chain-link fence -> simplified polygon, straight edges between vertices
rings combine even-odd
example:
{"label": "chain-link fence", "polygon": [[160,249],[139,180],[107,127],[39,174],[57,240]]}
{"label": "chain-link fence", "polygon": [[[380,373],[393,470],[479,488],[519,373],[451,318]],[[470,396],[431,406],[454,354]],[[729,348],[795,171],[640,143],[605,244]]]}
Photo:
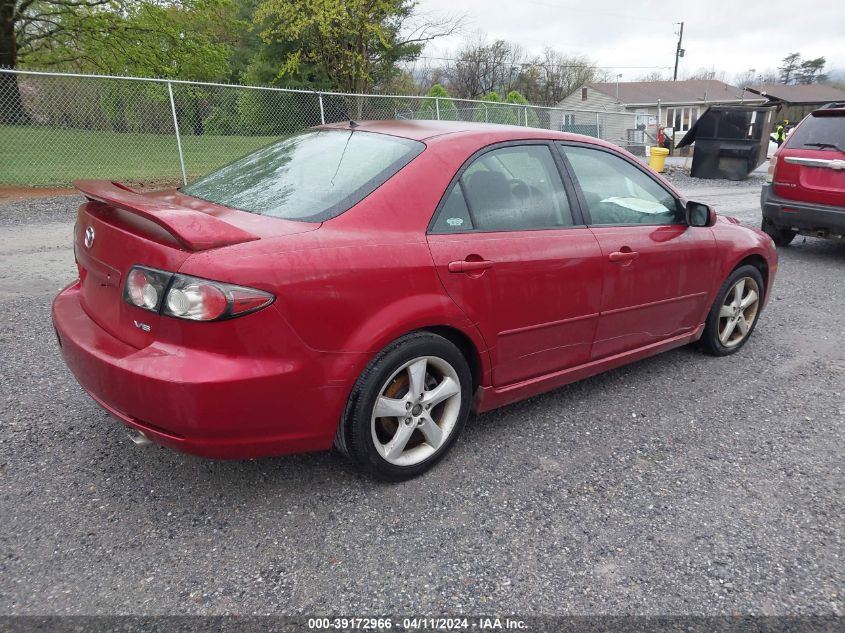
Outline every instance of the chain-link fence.
{"label": "chain-link fence", "polygon": [[558,130],[594,136],[634,149],[648,142],[636,127],[635,114],[570,110],[439,97],[360,95],[156,79],[0,70],[0,186],[64,186],[79,178],[106,178],[138,185],[156,186],[188,181],[286,135],[310,126],[347,120],[398,119],[431,119],[498,123]]}

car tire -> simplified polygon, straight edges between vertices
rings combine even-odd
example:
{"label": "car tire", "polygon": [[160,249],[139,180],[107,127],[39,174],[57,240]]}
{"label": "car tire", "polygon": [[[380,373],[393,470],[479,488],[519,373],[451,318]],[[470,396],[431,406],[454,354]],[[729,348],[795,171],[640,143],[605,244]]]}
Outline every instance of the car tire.
{"label": "car tire", "polygon": [[364,370],[353,388],[334,444],[362,470],[380,479],[391,481],[400,481],[418,476],[435,465],[455,443],[469,416],[472,393],[472,376],[467,360],[459,349],[446,338],[427,332],[414,332],[394,341],[374,358]]}
{"label": "car tire", "polygon": [[764,219],[761,227],[764,232],[771,237],[775,244],[780,247],[786,247],[791,243],[797,234],[797,231],[787,228],[777,226],[769,220]]}
{"label": "car tire", "polygon": [[743,265],[734,270],[722,285],[708,315],[700,345],[707,354],[718,356],[726,356],[735,353],[744,346],[755,328],[761,312],[765,296],[765,284],[759,269],[750,265]]}

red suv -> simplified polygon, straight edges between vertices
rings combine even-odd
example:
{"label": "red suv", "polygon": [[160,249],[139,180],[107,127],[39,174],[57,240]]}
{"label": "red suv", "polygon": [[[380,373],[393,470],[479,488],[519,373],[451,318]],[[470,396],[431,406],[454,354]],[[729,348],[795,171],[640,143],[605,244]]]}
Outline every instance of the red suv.
{"label": "red suv", "polygon": [[845,234],[845,102],[829,104],[807,116],[795,129],[771,161],[767,178],[761,194],[762,216],[762,229],[771,236],[778,246],[786,246],[799,234],[842,239]]}

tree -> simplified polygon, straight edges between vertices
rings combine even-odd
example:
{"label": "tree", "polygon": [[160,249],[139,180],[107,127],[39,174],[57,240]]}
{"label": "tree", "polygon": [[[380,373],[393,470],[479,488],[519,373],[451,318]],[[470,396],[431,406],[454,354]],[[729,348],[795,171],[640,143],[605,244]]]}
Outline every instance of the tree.
{"label": "tree", "polygon": [[452,56],[444,70],[445,79],[452,93],[461,98],[477,99],[492,92],[503,94],[518,90],[532,103],[555,105],[583,84],[598,79],[598,70],[593,62],[581,56],[567,56],[547,46],[541,55],[528,59],[521,47],[517,44],[503,40],[488,41],[484,34],[477,34]]}
{"label": "tree", "polygon": [[826,62],[826,58],[822,56],[814,59],[806,60],[802,60],[800,53],[792,53],[782,60],[782,64],[778,69],[780,82],[784,84],[805,84],[820,83],[826,81],[827,77],[823,72]]}
{"label": "tree", "polygon": [[782,65],[778,69],[780,82],[783,84],[790,84],[795,82],[795,76],[800,68],[801,60],[800,53],[791,53],[782,59]]}
{"label": "tree", "polygon": [[658,70],[655,70],[641,75],[637,77],[636,81],[643,82],[668,81],[672,79],[670,77],[662,71]]}
{"label": "tree", "polygon": [[410,95],[420,94],[420,87],[410,72],[397,68],[388,79],[377,86],[379,94]]}
{"label": "tree", "polygon": [[475,99],[494,91],[507,92],[513,88],[519,76],[524,56],[520,46],[499,39],[489,44],[483,34],[477,34],[474,38],[465,44],[454,56],[445,70],[445,76],[449,86],[457,97],[467,99]]}
{"label": "tree", "polygon": [[[85,10],[91,10],[109,5],[112,0],[0,0],[0,68],[17,68],[20,54],[48,43],[64,30],[63,18]],[[16,75],[4,73],[0,75],[0,102],[5,105],[0,112],[0,123],[10,123],[25,122],[27,118],[22,103]]]}
{"label": "tree", "polygon": [[724,71],[720,71],[712,66],[710,68],[702,67],[685,77],[689,80],[711,80],[726,81],[726,75]]}
{"label": "tree", "polygon": [[826,61],[825,57],[821,57],[813,59],[802,61],[796,75],[796,79],[797,83],[804,84],[820,83],[825,81],[827,77],[823,72]]}
{"label": "tree", "polygon": [[523,107],[529,105],[527,99],[520,93],[514,90],[509,92],[503,101],[497,92],[491,92],[483,96],[481,100],[486,103],[477,105],[474,118],[477,121],[513,125],[527,125],[533,127],[539,127],[539,119],[535,109],[530,107]]}
{"label": "tree", "polygon": [[[515,109],[515,115],[517,120],[517,124],[533,127],[539,127],[539,120],[535,108],[526,107]],[[520,106],[528,106],[529,102],[522,94],[515,90],[509,92],[505,100],[508,103]]]}
{"label": "tree", "polygon": [[759,80],[761,84],[766,85],[772,85],[778,83],[778,74],[777,70],[772,68],[768,68],[760,74]]}
{"label": "tree", "polygon": [[415,2],[410,0],[261,0],[254,19],[262,28],[263,42],[294,41],[298,46],[287,54],[278,76],[296,75],[303,64],[311,63],[319,66],[335,87],[347,92],[364,93],[371,86],[385,80],[398,62],[413,59],[418,56],[424,44],[440,36],[451,34],[458,26],[447,21],[414,21]]}
{"label": "tree", "polygon": [[[237,11],[232,0],[146,0],[123,5],[111,0],[0,0],[0,4],[12,2],[18,15],[12,40],[1,39],[2,45],[13,49],[0,64],[15,66],[22,64],[39,67],[53,67],[59,70],[92,71],[107,74],[135,75],[200,80],[216,80],[229,76],[230,40],[245,24],[237,19]],[[0,99],[11,105],[2,110],[3,120],[24,121],[26,117],[14,76],[0,74]],[[180,102],[180,110],[190,109],[195,128],[201,134],[202,116],[192,116],[201,110],[202,95],[200,90],[186,91]],[[132,103],[132,89],[127,86],[109,86],[108,91],[125,91],[124,96],[113,94],[104,96],[121,127],[124,116],[115,109],[120,103]]]}
{"label": "tree", "polygon": [[429,91],[426,96],[429,98],[423,100],[421,105],[416,115],[416,119],[432,120],[436,119],[443,120],[460,120],[459,114],[456,106],[445,87],[439,84],[435,84]]}
{"label": "tree", "polygon": [[408,64],[403,65],[407,70],[419,87],[418,94],[423,94],[436,84],[446,84],[446,74],[444,66],[429,58],[423,58],[421,57]]}
{"label": "tree", "polygon": [[749,86],[771,85],[779,82],[777,71],[770,68],[760,72],[755,69],[749,69],[733,76],[732,84],[741,88]]}
{"label": "tree", "polygon": [[554,106],[585,83],[596,81],[598,77],[597,68],[593,62],[583,56],[566,56],[550,47],[546,47],[541,55],[531,60],[523,70],[517,83],[518,88],[528,101],[535,104]]}
{"label": "tree", "polygon": [[122,7],[113,6],[82,9],[62,16],[60,29],[45,44],[28,50],[22,59],[28,64],[41,67],[50,66],[63,70],[93,71],[106,74],[125,74],[204,81],[227,78],[233,35],[245,25],[237,19],[237,10],[232,0],[145,0],[126,4]]}
{"label": "tree", "polygon": [[[320,65],[312,63],[301,63],[296,71],[280,76],[279,69],[284,66],[289,55],[296,50],[297,43],[292,41],[276,40],[268,43],[258,39],[245,67],[241,68],[236,78],[241,82],[249,84],[296,88],[322,89],[329,90],[334,86]],[[243,56],[247,51],[238,52]]]}
{"label": "tree", "polygon": [[755,69],[750,69],[736,74],[733,79],[733,85],[734,85],[742,89],[761,83],[760,78],[757,74]]}
{"label": "tree", "polygon": [[474,121],[481,122],[516,125],[516,117],[513,108],[504,104],[500,95],[496,92],[490,92],[481,97],[482,104],[477,104],[474,116]]}

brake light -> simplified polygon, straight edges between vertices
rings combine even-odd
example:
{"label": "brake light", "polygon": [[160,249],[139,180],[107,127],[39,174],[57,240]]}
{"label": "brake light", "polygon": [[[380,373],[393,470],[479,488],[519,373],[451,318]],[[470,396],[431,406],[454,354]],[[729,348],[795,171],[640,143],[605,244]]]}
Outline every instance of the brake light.
{"label": "brake light", "polygon": [[271,304],[275,298],[272,294],[256,289],[219,282],[138,266],[131,269],[126,282],[124,296],[127,302],[140,308],[176,318],[198,321],[212,321],[230,319],[253,312]]}
{"label": "brake light", "polygon": [[776,175],[778,159],[777,155],[775,155],[770,159],[766,177],[766,182],[771,184],[774,180]]}
{"label": "brake light", "polygon": [[124,293],[124,298],[131,304],[137,307],[151,311],[158,312],[160,308],[167,286],[173,274],[162,271],[141,267],[133,267],[127,277]]}
{"label": "brake light", "polygon": [[225,292],[214,284],[206,282],[194,282],[183,279],[175,280],[168,293],[167,300],[163,312],[168,315],[187,319],[204,321],[217,319],[225,314],[228,304]]}

